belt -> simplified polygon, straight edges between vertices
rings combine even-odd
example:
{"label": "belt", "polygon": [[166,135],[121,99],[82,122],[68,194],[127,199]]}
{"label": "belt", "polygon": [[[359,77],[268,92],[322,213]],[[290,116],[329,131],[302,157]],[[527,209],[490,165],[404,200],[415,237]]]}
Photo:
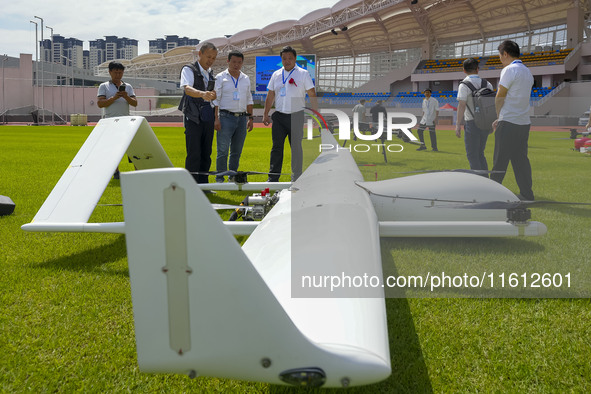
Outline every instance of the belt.
{"label": "belt", "polygon": [[244,116],[249,116],[251,115],[247,112],[239,112],[241,113],[233,112],[223,109],[218,110],[223,113],[229,114],[229,115],[237,117]]}

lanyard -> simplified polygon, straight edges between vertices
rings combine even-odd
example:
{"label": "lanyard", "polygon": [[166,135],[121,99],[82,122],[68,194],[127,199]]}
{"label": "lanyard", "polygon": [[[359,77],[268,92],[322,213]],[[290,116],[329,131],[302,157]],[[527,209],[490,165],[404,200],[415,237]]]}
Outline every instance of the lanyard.
{"label": "lanyard", "polygon": [[295,66],[288,75],[287,78],[284,78],[284,70],[282,70],[282,77],[283,82],[284,86],[285,84],[291,75],[295,70]]}
{"label": "lanyard", "polygon": [[238,79],[234,80],[233,76],[231,75],[232,80],[236,89],[237,89],[240,76],[239,75]]}

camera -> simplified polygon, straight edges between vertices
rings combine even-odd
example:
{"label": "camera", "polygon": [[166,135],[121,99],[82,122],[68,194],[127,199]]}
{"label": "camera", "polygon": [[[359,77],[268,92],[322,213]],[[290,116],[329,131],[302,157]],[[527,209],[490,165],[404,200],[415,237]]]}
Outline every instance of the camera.
{"label": "camera", "polygon": [[126,90],[126,87],[124,83],[123,83],[119,86],[118,90],[121,92]]}
{"label": "camera", "polygon": [[209,79],[206,90],[209,91],[213,91],[215,87],[215,79],[211,79],[210,81]]}

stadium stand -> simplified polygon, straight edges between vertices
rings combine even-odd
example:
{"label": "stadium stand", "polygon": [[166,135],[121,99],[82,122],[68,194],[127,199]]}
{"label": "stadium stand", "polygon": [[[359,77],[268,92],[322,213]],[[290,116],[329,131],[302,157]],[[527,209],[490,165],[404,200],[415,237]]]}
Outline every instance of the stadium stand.
{"label": "stadium stand", "polygon": [[[349,92],[320,94],[318,100],[320,104],[326,104],[336,106],[351,106],[356,104],[362,99],[366,100],[365,106],[369,107],[373,106],[377,100],[383,100],[386,107],[409,108],[415,108],[420,107],[424,96],[423,92],[415,91],[406,91],[404,92],[398,92],[395,96],[388,93],[355,93]],[[442,91],[432,91],[432,97],[436,98],[441,106],[448,104],[457,107],[458,103],[457,98],[457,90],[446,90]],[[532,103],[541,99],[554,90],[554,87],[534,87],[531,92],[530,99]],[[254,96],[264,101],[265,95],[260,93]]]}
{"label": "stadium stand", "polygon": [[[560,49],[545,51],[525,53],[521,55],[521,60],[529,67],[548,66],[550,65],[563,64],[565,59],[573,49],[569,48],[567,49]],[[421,61],[414,73],[459,72],[463,71],[463,62],[467,57],[462,58],[440,59],[432,59]],[[474,57],[479,61],[481,70],[493,70],[503,68],[498,57],[499,56]]]}

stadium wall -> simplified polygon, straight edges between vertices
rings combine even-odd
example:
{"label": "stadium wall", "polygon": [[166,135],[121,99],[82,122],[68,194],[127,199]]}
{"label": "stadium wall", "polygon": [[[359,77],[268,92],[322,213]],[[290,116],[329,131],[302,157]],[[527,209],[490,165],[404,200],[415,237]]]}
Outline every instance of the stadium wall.
{"label": "stadium wall", "polygon": [[591,90],[591,81],[586,82],[574,82],[566,83],[561,90],[538,107],[535,108],[534,114],[540,116],[555,116],[569,118],[574,118],[578,119],[585,111],[589,110],[591,103],[591,97],[589,93]]}
{"label": "stadium wall", "polygon": [[[3,64],[0,82],[0,114],[7,112],[15,116],[28,115],[37,108],[42,108],[64,117],[73,114],[86,114],[93,119],[97,119],[101,116],[102,111],[97,104],[98,87],[66,86],[37,86],[33,85],[34,65],[31,54],[21,54],[19,59],[11,58]],[[139,97],[137,111],[149,111],[156,108],[159,92],[153,87],[137,87],[133,85],[136,96],[149,96],[147,97]]]}
{"label": "stadium wall", "polygon": [[371,93],[380,92],[387,92],[396,93],[402,90],[412,90],[412,85],[409,77],[418,65],[420,61],[416,61],[409,64],[405,67],[398,69],[392,70],[380,78],[368,81],[368,82],[357,89],[353,90],[355,92]]}
{"label": "stadium wall", "polygon": [[23,107],[33,104],[34,99],[33,88],[33,71],[32,54],[21,54],[19,59],[6,59],[13,62],[3,62],[2,67],[2,73],[0,83],[0,102],[1,100],[0,111],[3,112],[9,109]]}

